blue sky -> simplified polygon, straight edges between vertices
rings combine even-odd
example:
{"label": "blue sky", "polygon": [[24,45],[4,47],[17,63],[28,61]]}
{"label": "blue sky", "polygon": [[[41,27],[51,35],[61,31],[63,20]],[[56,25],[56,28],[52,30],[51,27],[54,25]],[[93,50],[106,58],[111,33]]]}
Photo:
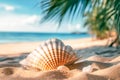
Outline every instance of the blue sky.
{"label": "blue sky", "polygon": [[64,23],[57,31],[57,23],[55,22],[47,22],[43,24],[40,24],[41,17],[42,17],[40,5],[36,5],[38,4],[40,0],[0,0],[0,31],[15,31],[32,32],[68,32],[81,31],[85,31],[87,30],[81,27],[82,25],[78,22],[74,23],[76,24]]}

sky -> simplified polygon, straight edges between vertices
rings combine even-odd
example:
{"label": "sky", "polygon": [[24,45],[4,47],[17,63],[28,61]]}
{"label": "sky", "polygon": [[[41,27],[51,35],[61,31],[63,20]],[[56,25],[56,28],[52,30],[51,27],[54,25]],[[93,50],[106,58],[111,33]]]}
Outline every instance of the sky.
{"label": "sky", "polygon": [[40,24],[40,21],[43,16],[42,17],[40,5],[38,5],[38,4],[40,0],[0,0],[0,31],[12,31],[29,32],[60,32],[64,33],[77,32],[75,31],[80,32],[78,31],[83,32],[87,30],[87,29],[82,27],[82,21],[81,23],[79,22],[74,23],[76,24],[68,23],[67,24],[67,20],[58,30],[57,22],[47,22]]}

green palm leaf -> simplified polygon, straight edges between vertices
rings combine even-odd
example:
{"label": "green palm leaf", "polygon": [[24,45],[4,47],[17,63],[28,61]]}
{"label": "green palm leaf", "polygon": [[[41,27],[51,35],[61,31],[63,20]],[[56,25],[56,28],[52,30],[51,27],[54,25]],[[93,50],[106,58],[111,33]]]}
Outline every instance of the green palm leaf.
{"label": "green palm leaf", "polygon": [[41,4],[42,6],[43,12],[45,15],[42,20],[42,22],[45,21],[51,20],[49,21],[53,20],[57,20],[61,25],[61,23],[66,15],[68,14],[69,18],[68,16],[68,20],[71,20],[72,21],[75,16],[76,15],[74,14],[79,15],[83,13],[85,9],[88,4],[88,2],[89,4],[91,0],[41,0]]}

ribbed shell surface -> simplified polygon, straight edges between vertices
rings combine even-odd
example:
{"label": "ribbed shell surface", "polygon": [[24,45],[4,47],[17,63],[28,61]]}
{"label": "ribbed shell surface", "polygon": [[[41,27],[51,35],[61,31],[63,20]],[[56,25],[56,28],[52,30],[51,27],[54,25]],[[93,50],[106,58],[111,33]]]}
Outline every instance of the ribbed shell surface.
{"label": "ribbed shell surface", "polygon": [[39,70],[49,70],[56,69],[58,66],[67,64],[71,64],[75,62],[77,59],[78,61],[78,59],[75,54],[75,53],[72,48],[73,47],[67,46],[64,45],[64,44],[61,40],[57,39],[51,39],[49,40],[48,40],[42,44],[31,53],[23,60],[21,61],[20,62],[21,65],[27,68],[33,68]]}

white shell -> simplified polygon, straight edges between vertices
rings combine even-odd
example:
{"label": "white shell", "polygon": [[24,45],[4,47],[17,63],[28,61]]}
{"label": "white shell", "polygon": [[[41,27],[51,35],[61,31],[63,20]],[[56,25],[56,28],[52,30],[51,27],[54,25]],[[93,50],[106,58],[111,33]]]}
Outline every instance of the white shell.
{"label": "white shell", "polygon": [[36,69],[39,70],[50,70],[55,69],[59,66],[67,64],[71,64],[75,62],[77,59],[78,61],[78,59],[75,54],[75,53],[72,48],[73,47],[67,46],[69,45],[65,46],[64,44],[61,40],[57,39],[52,39],[48,40],[41,45],[37,48],[24,59],[25,60],[20,61],[20,63],[23,67]]}
{"label": "white shell", "polygon": [[57,70],[59,70],[63,72],[67,72],[71,70],[67,67],[62,65],[63,66],[59,66],[58,65]]}

